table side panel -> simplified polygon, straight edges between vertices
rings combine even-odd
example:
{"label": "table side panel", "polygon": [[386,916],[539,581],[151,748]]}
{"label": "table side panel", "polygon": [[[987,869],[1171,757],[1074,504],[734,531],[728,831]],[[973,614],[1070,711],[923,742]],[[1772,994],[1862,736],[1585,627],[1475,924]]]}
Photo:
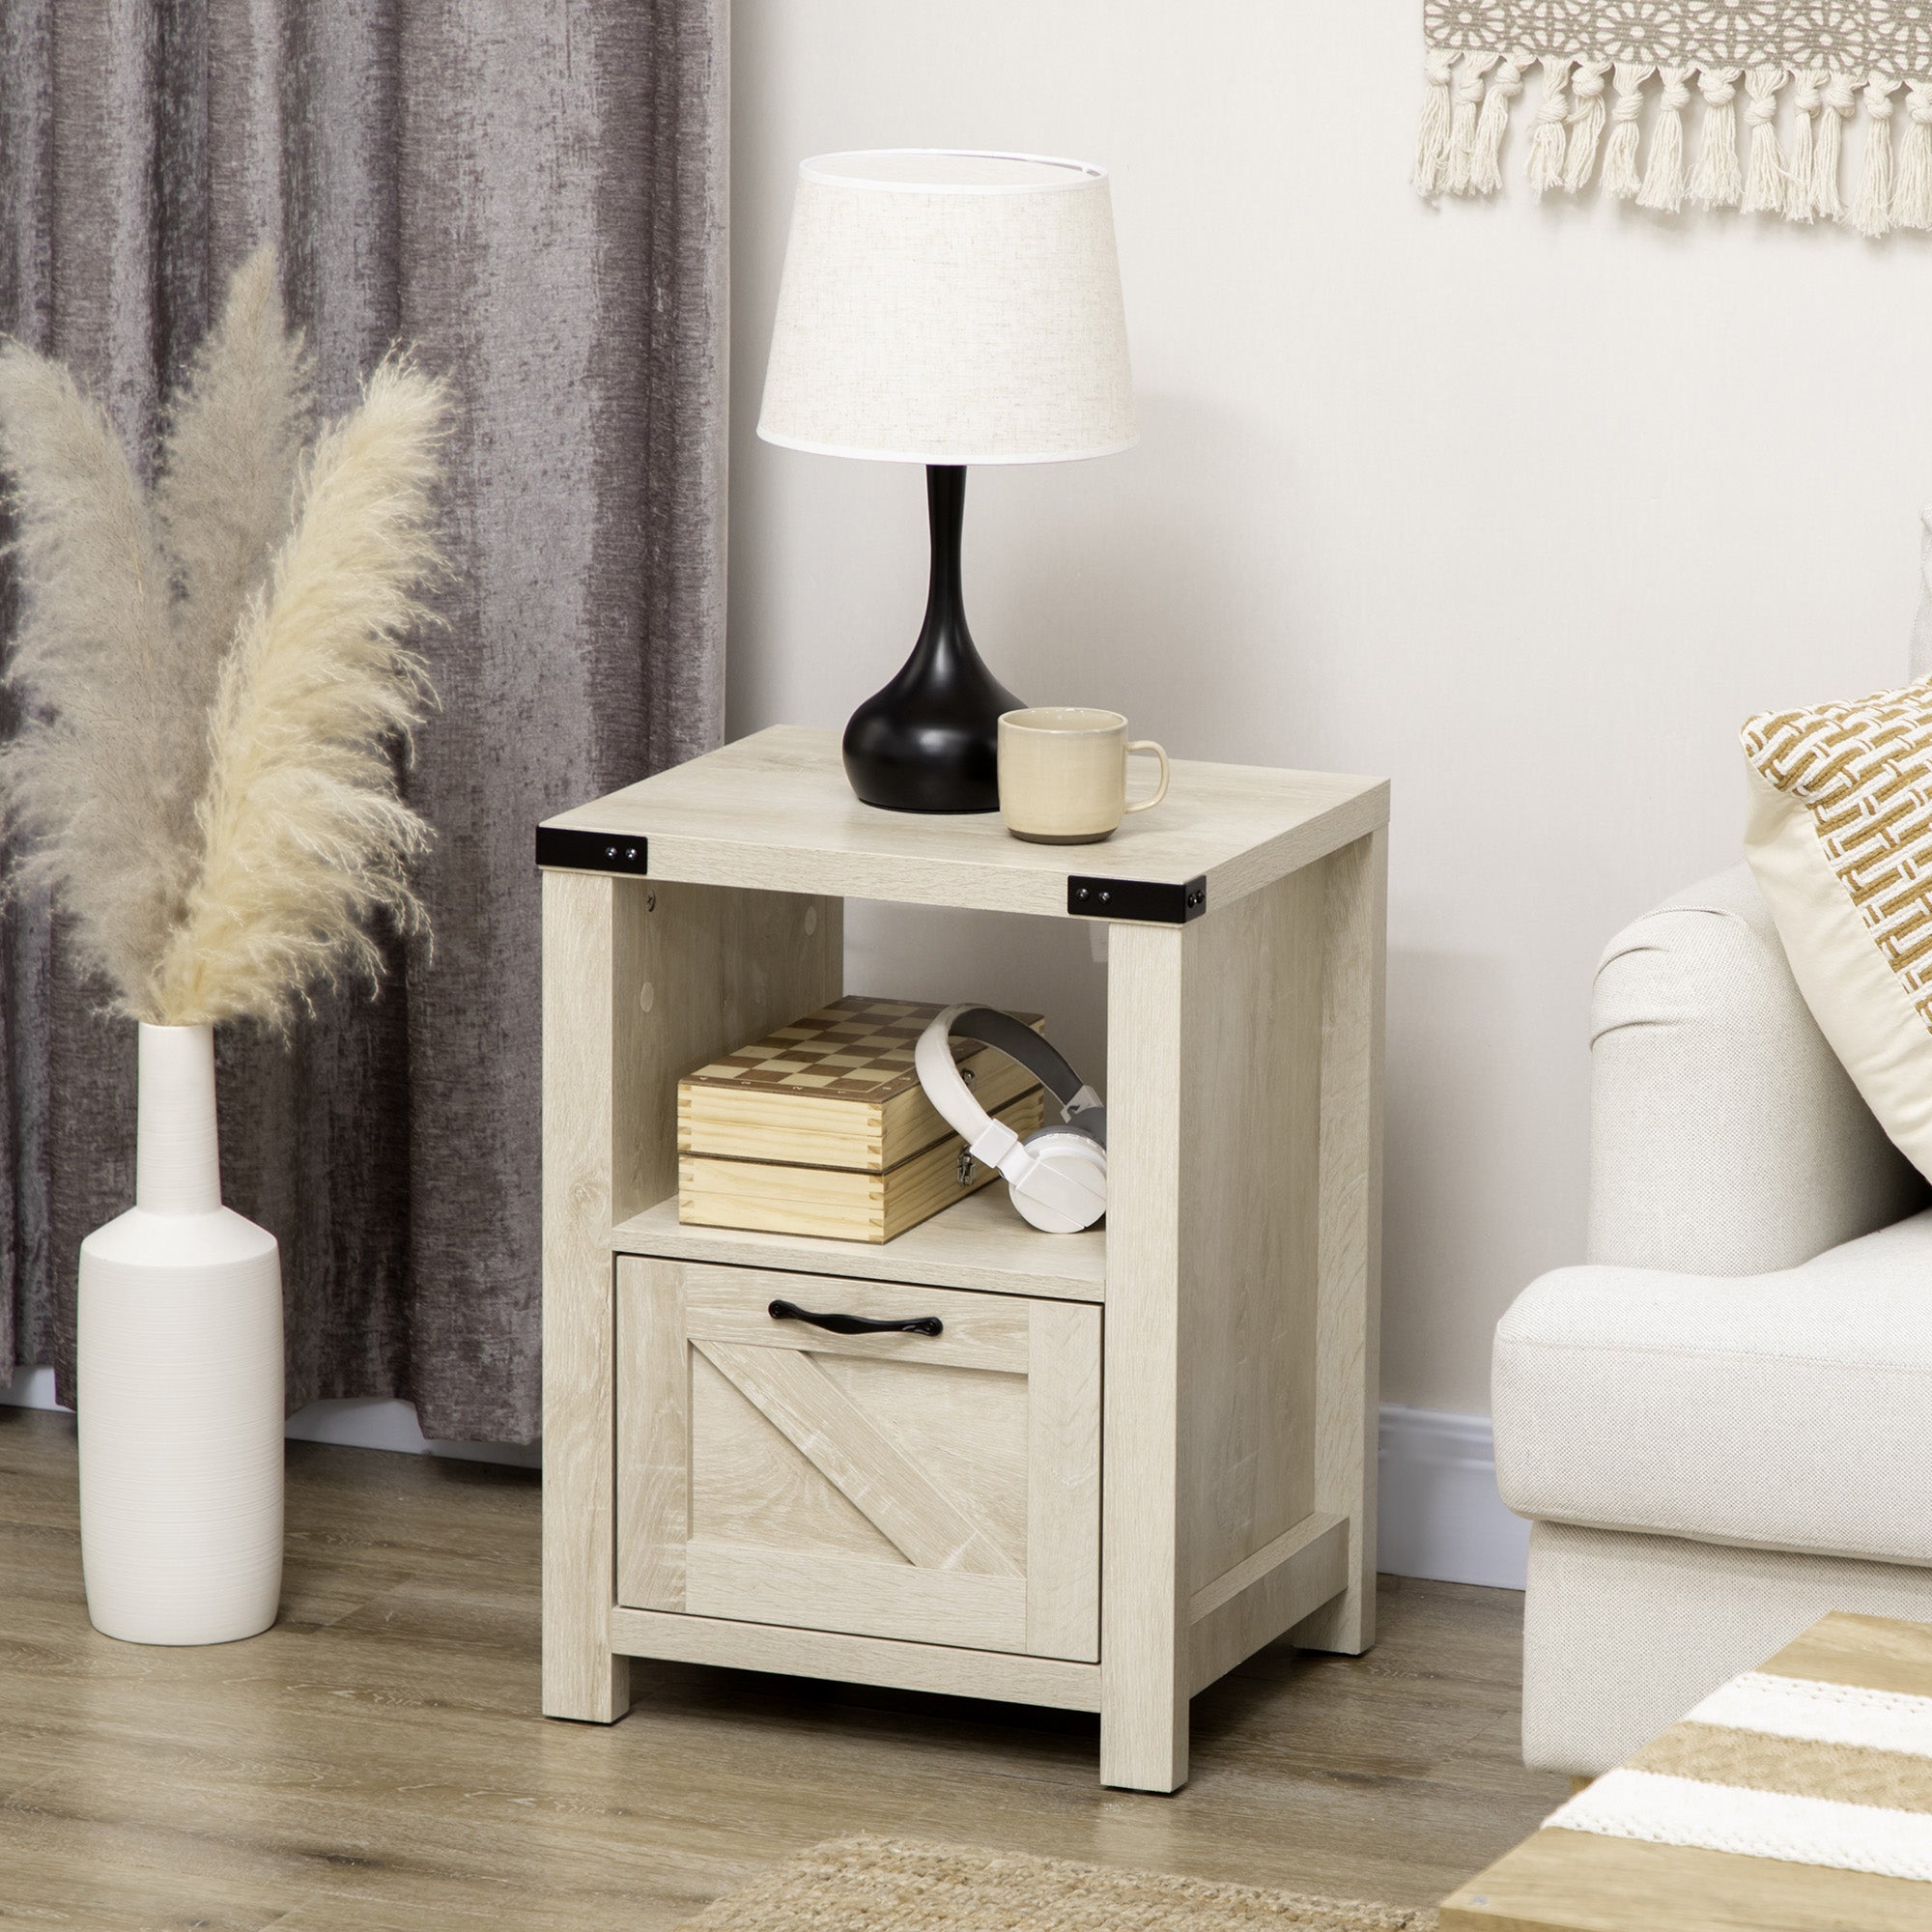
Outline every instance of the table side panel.
{"label": "table side panel", "polygon": [[1321,1098],[1325,868],[1318,864],[1279,879],[1190,931],[1186,945],[1180,1122],[1179,1465],[1182,1589],[1192,1597],[1305,1520],[1315,1508],[1314,1434],[1318,1246],[1317,1191]]}
{"label": "table side panel", "polygon": [[1324,968],[1320,1161],[1320,1273],[1317,1352],[1316,1508],[1352,1519],[1353,1538],[1348,1592],[1295,1628],[1293,1638],[1302,1647],[1360,1655],[1375,1639],[1386,947],[1387,833],[1379,829],[1324,862],[1328,880]]}
{"label": "table side panel", "polygon": [[617,1122],[623,1155],[606,1229],[675,1194],[678,1185],[677,1084],[697,1067],[838,998],[843,987],[843,901],[837,897],[677,883],[654,879],[617,882],[613,1056],[618,1074]]}

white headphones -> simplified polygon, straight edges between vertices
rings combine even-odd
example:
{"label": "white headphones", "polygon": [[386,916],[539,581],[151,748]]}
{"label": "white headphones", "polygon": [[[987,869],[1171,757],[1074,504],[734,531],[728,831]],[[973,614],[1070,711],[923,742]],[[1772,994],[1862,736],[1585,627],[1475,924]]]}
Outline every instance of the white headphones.
{"label": "white headphones", "polygon": [[[1013,1206],[1030,1224],[1048,1233],[1073,1233],[1092,1227],[1106,1211],[1106,1119],[1101,1098],[1041,1036],[1009,1014],[984,1007],[956,1005],[940,1011],[919,1038],[914,1061],[922,1087],[937,1112],[964,1138],[972,1156],[993,1167],[1009,1181]],[[954,1037],[991,1046],[1032,1072],[1061,1104],[1064,1125],[1044,1125],[1022,1141],[1010,1128],[988,1115],[972,1094],[954,1062],[951,1043]]]}

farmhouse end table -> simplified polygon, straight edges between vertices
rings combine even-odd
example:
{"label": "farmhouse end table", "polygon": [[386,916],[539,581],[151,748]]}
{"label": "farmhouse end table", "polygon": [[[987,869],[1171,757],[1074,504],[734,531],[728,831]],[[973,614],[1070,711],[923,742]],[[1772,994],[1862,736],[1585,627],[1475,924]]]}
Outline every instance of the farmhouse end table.
{"label": "farmhouse end table", "polygon": [[[603,1723],[624,1716],[634,1655],[1098,1711],[1103,1782],[1161,1792],[1185,1782],[1189,1697],[1284,1631],[1307,1647],[1359,1653],[1373,1641],[1386,788],[1381,781],[1176,761],[1168,800],[1102,844],[1055,848],[1012,839],[995,815],[923,816],[873,810],[851,796],[834,732],[772,728],[549,821],[537,832],[544,929],[544,1711]],[[883,1245],[681,1226],[677,1218],[676,1082],[698,1065],[841,996],[845,898],[1108,923],[1109,1216],[1101,1229],[1060,1237],[1025,1226],[997,1183]],[[773,1299],[874,1318],[940,1317],[940,1332],[841,1335],[770,1319]]]}

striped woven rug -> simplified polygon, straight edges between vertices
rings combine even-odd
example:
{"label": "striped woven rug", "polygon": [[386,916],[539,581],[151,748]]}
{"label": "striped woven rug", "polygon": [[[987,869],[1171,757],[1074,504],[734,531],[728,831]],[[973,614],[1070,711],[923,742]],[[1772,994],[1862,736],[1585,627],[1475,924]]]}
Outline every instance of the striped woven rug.
{"label": "striped woven rug", "polygon": [[1834,1613],[1766,1663],[1723,1686],[1623,1766],[1606,1774],[1551,1815],[1546,1828],[1932,1883],[1932,1627]]}

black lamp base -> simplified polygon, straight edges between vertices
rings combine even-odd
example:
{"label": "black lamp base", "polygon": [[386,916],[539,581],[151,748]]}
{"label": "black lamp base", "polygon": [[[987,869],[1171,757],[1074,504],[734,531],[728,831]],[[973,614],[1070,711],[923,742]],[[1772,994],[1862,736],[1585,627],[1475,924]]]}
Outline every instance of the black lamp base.
{"label": "black lamp base", "polygon": [[844,767],[853,790],[864,803],[888,810],[923,812],[982,812],[997,810],[997,720],[1023,703],[993,677],[973,644],[963,612],[960,557],[965,480],[963,466],[927,466],[931,573],[925,620],[911,656],[890,683],[854,711],[841,742]]}

